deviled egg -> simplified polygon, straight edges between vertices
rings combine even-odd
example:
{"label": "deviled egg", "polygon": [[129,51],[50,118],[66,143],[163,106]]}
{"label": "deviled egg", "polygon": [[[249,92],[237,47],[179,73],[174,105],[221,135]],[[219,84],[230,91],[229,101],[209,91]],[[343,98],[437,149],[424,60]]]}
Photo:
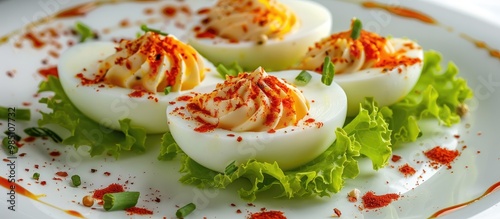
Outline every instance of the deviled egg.
{"label": "deviled egg", "polygon": [[347,98],[341,87],[334,83],[329,86],[322,83],[318,74],[313,74],[312,80],[304,86],[298,87],[290,84],[301,71],[293,70],[268,73],[259,67],[255,71],[248,73],[241,73],[237,76],[230,76],[222,83],[215,85],[195,88],[191,93],[182,95],[176,98],[173,104],[167,107],[167,115],[170,132],[181,149],[191,158],[200,164],[215,171],[223,172],[227,165],[233,162],[237,164],[253,159],[258,161],[272,163],[277,162],[281,169],[288,170],[301,166],[312,160],[325,151],[336,139],[335,130],[344,124],[347,107]]}
{"label": "deviled egg", "polygon": [[226,0],[219,0],[214,6],[205,11],[203,19],[193,28],[193,32],[189,38],[189,43],[213,63],[229,65],[235,62],[245,69],[254,69],[261,65],[266,69],[279,70],[286,69],[296,63],[311,44],[329,35],[331,28],[331,16],[329,11],[321,5],[311,1],[299,0],[244,0],[240,1]]}
{"label": "deviled egg", "polygon": [[[422,47],[412,40],[401,38],[389,38],[383,37],[375,33],[366,31],[361,29],[357,30],[353,30],[355,20],[354,18],[350,30],[333,34],[321,40],[310,47],[298,66],[299,69],[312,70],[317,72],[321,72],[325,57],[329,57],[335,66],[335,81],[343,88],[347,95],[348,99],[348,115],[353,116],[357,114],[359,110],[359,104],[362,103],[365,97],[373,97],[381,107],[393,104],[399,101],[409,93],[419,79],[423,65],[423,51]],[[353,32],[360,32],[356,39],[353,38]]]}
{"label": "deviled egg", "polygon": [[162,133],[168,130],[166,122],[165,110],[170,98],[167,91],[174,92],[192,89],[198,85],[204,80],[214,84],[221,80],[214,74],[205,74],[215,68],[187,44],[182,43],[173,36],[163,36],[152,32],[148,32],[142,36],[132,41],[122,40],[119,45],[111,42],[90,42],[77,45],[69,49],[62,55],[58,67],[59,76],[62,87],[73,104],[85,115],[106,127],[114,129],[120,129],[119,120],[130,117],[132,125],[144,128],[147,133]]}

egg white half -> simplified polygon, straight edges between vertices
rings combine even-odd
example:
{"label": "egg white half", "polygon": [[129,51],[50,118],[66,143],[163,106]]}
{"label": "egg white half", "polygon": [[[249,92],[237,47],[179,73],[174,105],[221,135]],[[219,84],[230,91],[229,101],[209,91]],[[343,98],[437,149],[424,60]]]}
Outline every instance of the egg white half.
{"label": "egg white half", "polygon": [[[401,65],[384,72],[382,68],[371,68],[358,71],[335,75],[334,80],[343,88],[347,95],[348,99],[348,116],[356,116],[359,112],[359,104],[363,102],[366,97],[372,97],[378,102],[379,106],[387,106],[396,103],[406,96],[413,88],[420,76],[423,64],[423,49],[411,40],[399,38],[394,38],[387,41],[393,45],[395,51],[405,48],[405,56],[412,58],[418,58],[422,61],[412,65],[407,66]],[[413,49],[409,49],[403,45],[410,43],[416,45]]]}
{"label": "egg white half", "polygon": [[[133,90],[116,86],[108,85],[103,83],[87,85],[82,85],[80,79],[75,76],[81,72],[88,78],[93,78],[92,74],[98,71],[99,62],[116,52],[115,48],[117,44],[110,42],[89,42],[76,45],[64,52],[59,61],[58,68],[59,78],[64,91],[71,101],[82,113],[103,126],[103,128],[120,129],[119,120],[127,118],[131,119],[131,125],[144,128],[147,133],[163,133],[169,130],[166,121],[165,110],[172,96],[171,94],[157,93],[153,95],[146,94],[141,97],[129,97]],[[214,66],[209,62],[205,60],[205,68],[212,69],[205,74],[205,80],[200,84],[216,84],[222,80],[215,71]]]}
{"label": "egg white half", "polygon": [[[166,113],[170,132],[181,149],[191,158],[200,164],[215,171],[224,172],[227,165],[234,161],[238,164],[253,159],[263,162],[277,162],[281,169],[288,170],[301,166],[314,159],[326,150],[336,140],[335,129],[343,126],[345,120],[347,108],[347,98],[341,87],[334,82],[329,86],[324,85],[320,80],[321,76],[311,72],[312,80],[305,86],[298,87],[309,101],[310,105],[309,114],[299,121],[297,126],[289,126],[278,130],[274,133],[262,132],[235,132],[218,128],[208,132],[198,132],[194,130],[202,124],[188,116],[189,112],[180,110],[185,116],[179,116],[179,110],[186,106],[187,102],[172,100],[176,103],[168,106]],[[294,70],[272,72],[268,73],[292,83],[300,71]],[[205,86],[193,89],[194,92],[206,93],[212,91],[216,86]],[[309,121],[312,117],[314,122]]]}
{"label": "egg white half", "polygon": [[288,33],[281,39],[270,39],[262,45],[258,45],[254,42],[244,42],[232,43],[220,38],[210,39],[202,38],[204,39],[196,38],[194,33],[189,37],[188,42],[201,54],[212,62],[218,64],[230,65],[236,62],[245,69],[255,69],[260,66],[272,70],[280,70],[288,68],[297,63],[307,50],[309,46],[330,34],[332,23],[332,18],[328,9],[321,5],[312,1],[298,0],[281,0],[280,2],[287,6],[296,13],[300,27]]}

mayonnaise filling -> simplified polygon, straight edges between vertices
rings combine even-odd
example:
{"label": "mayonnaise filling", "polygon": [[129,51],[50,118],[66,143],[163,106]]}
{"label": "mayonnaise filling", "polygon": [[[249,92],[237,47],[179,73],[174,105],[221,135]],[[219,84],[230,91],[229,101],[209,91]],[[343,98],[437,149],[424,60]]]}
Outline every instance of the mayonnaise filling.
{"label": "mayonnaise filling", "polygon": [[308,113],[309,107],[309,103],[299,89],[267,73],[260,67],[253,72],[240,74],[234,77],[228,77],[225,82],[217,85],[215,90],[209,93],[199,94],[193,97],[187,105],[187,109],[190,114],[200,122],[210,124],[223,129],[240,132],[249,131],[269,131],[295,125]]}
{"label": "mayonnaise filling", "polygon": [[298,21],[294,12],[286,6],[275,0],[241,0],[237,1],[231,0],[219,0],[215,6],[211,8],[207,18],[203,20],[206,29],[213,32],[220,37],[235,41],[252,41],[262,45],[268,39],[279,38],[290,32],[298,26]]}
{"label": "mayonnaise filling", "polygon": [[151,92],[163,92],[166,87],[171,87],[171,91],[187,90],[191,89],[200,84],[204,77],[205,70],[203,61],[200,55],[190,46],[178,40],[172,36],[163,36],[152,32],[148,32],[134,41],[122,40],[116,49],[116,53],[108,57],[100,63],[98,74],[96,76],[97,80],[104,80],[106,83],[126,88]]}

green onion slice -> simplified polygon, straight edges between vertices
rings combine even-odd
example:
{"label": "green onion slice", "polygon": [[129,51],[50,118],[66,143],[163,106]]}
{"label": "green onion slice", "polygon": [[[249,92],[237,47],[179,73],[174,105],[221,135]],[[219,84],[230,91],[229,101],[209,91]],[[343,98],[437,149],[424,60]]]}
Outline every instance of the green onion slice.
{"label": "green onion slice", "polygon": [[176,211],[176,217],[179,218],[183,218],[190,214],[191,213],[196,209],[196,205],[192,203],[190,203],[180,208]]}
{"label": "green onion slice", "polygon": [[41,175],[37,172],[35,172],[32,177],[33,179],[38,180],[39,180],[40,176]]}
{"label": "green onion slice", "polygon": [[9,108],[1,106],[0,107],[0,119],[5,120],[12,120],[29,121],[31,117],[31,113],[29,109],[24,109],[18,108],[12,109],[14,108]]}
{"label": "green onion slice", "polygon": [[165,36],[169,35],[168,33],[162,32],[163,31],[156,29],[150,28],[146,25],[145,24],[141,25],[141,30],[143,30],[145,32],[152,32]]}
{"label": "green onion slice", "polygon": [[8,130],[3,133],[6,134],[8,136],[13,136],[10,138],[14,138],[16,141],[20,141],[21,139],[21,137],[15,133],[11,131],[9,131]]}
{"label": "green onion slice", "polygon": [[2,140],[2,144],[4,148],[4,149],[9,155],[13,155],[17,153],[19,150],[18,146],[16,144],[17,140],[14,138],[4,137]]}
{"label": "green onion slice", "polygon": [[353,40],[357,40],[360,36],[362,28],[362,23],[359,19],[355,18],[354,18],[351,24],[351,37]]}
{"label": "green onion slice", "polygon": [[312,75],[307,71],[303,70],[296,76],[295,80],[295,84],[300,86],[304,86],[308,84],[312,77]]}
{"label": "green onion slice", "polygon": [[164,93],[165,95],[169,94],[171,91],[172,87],[171,86],[167,86],[166,88],[165,86]]}
{"label": "green onion slice", "polygon": [[33,127],[29,128],[26,128],[24,131],[27,135],[35,137],[50,137],[54,142],[58,143],[62,142],[62,138],[57,134],[51,130],[47,128]]}
{"label": "green onion slice", "polygon": [[120,192],[116,193],[108,193],[103,196],[103,207],[106,211],[123,210],[133,207],[137,204],[140,194],[139,192]]}
{"label": "green onion slice", "polygon": [[73,175],[71,178],[72,182],[75,187],[77,187],[81,185],[81,180],[79,175]]}
{"label": "green onion slice", "polygon": [[334,64],[331,62],[330,57],[326,56],[324,60],[322,72],[321,82],[329,86],[332,84],[334,78],[335,70]]}
{"label": "green onion slice", "polygon": [[85,42],[88,38],[92,38],[94,35],[94,34],[90,27],[87,25],[79,21],[77,21],[75,26],[75,30],[80,36],[80,43],[83,42]]}
{"label": "green onion slice", "polygon": [[235,172],[238,168],[235,164],[235,161],[232,161],[227,167],[226,165],[225,172],[224,171],[225,175],[229,175]]}
{"label": "green onion slice", "polygon": [[224,64],[219,64],[216,68],[217,72],[220,74],[223,79],[226,79],[226,76],[238,76],[239,73],[244,72],[243,68],[237,63],[233,63],[232,65],[228,66],[222,65]]}

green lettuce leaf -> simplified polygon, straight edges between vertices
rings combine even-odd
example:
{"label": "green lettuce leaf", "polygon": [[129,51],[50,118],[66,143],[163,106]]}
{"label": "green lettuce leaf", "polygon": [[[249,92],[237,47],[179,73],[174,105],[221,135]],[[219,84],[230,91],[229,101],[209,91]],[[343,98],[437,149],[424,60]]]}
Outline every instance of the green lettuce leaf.
{"label": "green lettuce leaf", "polygon": [[366,98],[364,103],[360,104],[362,109],[357,116],[346,125],[344,126],[344,130],[348,133],[355,136],[357,141],[362,145],[360,152],[371,160],[373,165],[373,169],[377,170],[386,166],[391,155],[392,155],[391,140],[391,131],[388,126],[382,113],[379,113],[379,108],[373,98]]}
{"label": "green lettuce leaf", "polygon": [[48,98],[43,98],[39,101],[46,104],[48,108],[52,109],[52,112],[41,112],[42,117],[38,122],[39,126],[51,124],[56,124],[69,131],[70,135],[61,142],[66,145],[72,145],[77,148],[80,146],[90,146],[90,155],[93,156],[104,154],[112,155],[117,159],[122,151],[145,152],[146,131],[142,128],[138,128],[130,126],[130,119],[124,119],[119,121],[121,131],[111,130],[94,121],[83,114],[75,107],[65,93],[58,78],[52,76],[46,81],[42,82],[39,86],[39,92],[53,92],[55,96]]}
{"label": "green lettuce leaf", "polygon": [[199,164],[184,154],[173,141],[168,132],[163,137],[170,142],[162,144],[163,158],[171,159],[176,154],[182,154],[181,177],[180,181],[186,184],[194,185],[200,188],[217,188],[222,189],[238,180],[250,184],[239,189],[239,194],[242,199],[249,201],[255,200],[258,194],[270,190],[277,197],[291,198],[315,196],[329,196],[340,191],[344,184],[345,179],[354,178],[359,174],[359,169],[357,159],[362,154],[373,160],[374,168],[380,168],[386,165],[391,154],[390,141],[390,131],[387,124],[372,99],[370,99],[361,106],[360,114],[350,122],[346,129],[338,128],[335,132],[337,139],[327,150],[314,160],[294,170],[284,171],[275,163],[268,163],[250,160],[245,163],[239,164],[237,170],[229,174],[220,173],[209,169]]}
{"label": "green lettuce leaf", "polygon": [[465,101],[473,96],[472,90],[467,85],[465,79],[457,77],[458,69],[456,65],[452,62],[448,63],[447,69],[443,71],[441,65],[441,55],[435,51],[426,51],[424,55],[424,66],[420,77],[417,83],[411,92],[401,101],[388,107],[380,109],[389,124],[389,127],[392,131],[392,144],[398,144],[404,142],[414,142],[420,135],[420,129],[418,125],[418,121],[425,118],[435,118],[441,125],[450,126],[459,122],[462,109],[465,105]]}

